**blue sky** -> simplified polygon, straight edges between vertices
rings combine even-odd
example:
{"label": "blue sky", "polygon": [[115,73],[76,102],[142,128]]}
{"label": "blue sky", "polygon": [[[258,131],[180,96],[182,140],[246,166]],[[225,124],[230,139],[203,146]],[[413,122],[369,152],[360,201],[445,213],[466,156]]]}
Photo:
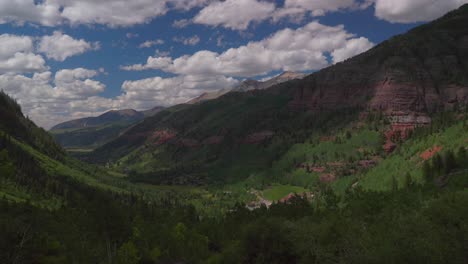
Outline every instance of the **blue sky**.
{"label": "blue sky", "polygon": [[464,0],[228,0],[103,0],[99,1],[85,0],[0,0],[0,87],[19,101],[25,113],[40,125],[47,128],[61,121],[97,114],[116,108],[146,109],[159,105],[168,106],[184,102],[204,92],[230,87],[247,78],[260,79],[290,70],[310,73],[363,52],[392,36],[403,33],[416,26],[436,18],[468,1]]}

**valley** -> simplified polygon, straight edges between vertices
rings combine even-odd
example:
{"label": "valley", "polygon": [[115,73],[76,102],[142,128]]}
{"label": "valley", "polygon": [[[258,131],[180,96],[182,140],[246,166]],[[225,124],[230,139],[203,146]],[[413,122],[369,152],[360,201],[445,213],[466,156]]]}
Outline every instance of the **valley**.
{"label": "valley", "polygon": [[468,30],[468,4],[434,21],[392,38],[361,54],[306,76],[289,71],[263,81],[248,80],[233,88],[220,87],[217,91],[204,93],[185,103],[143,111],[113,110],[96,117],[83,118],[59,124],[47,131],[39,127],[25,115],[19,103],[5,92],[0,93],[0,262],[5,263],[307,263],[463,263],[467,261],[468,213]]}

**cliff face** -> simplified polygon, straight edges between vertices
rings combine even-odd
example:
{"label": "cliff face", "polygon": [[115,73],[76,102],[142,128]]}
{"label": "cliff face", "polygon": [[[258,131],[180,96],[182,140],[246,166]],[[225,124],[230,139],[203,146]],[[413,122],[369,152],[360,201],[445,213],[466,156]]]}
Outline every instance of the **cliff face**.
{"label": "cliff face", "polygon": [[381,110],[388,114],[397,111],[426,113],[452,107],[457,104],[468,104],[468,26],[460,26],[468,24],[468,4],[434,22],[411,31],[407,34],[395,37],[367,52],[356,57],[323,70],[306,78],[295,94],[294,99],[290,104],[292,108],[309,110],[360,107],[366,109]]}

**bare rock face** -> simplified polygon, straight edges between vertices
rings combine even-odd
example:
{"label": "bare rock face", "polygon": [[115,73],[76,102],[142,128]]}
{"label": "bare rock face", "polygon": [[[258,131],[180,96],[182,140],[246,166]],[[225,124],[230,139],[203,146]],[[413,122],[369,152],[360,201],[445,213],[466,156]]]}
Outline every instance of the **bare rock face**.
{"label": "bare rock face", "polygon": [[430,125],[432,119],[425,113],[406,112],[402,111],[395,112],[387,113],[387,116],[391,123],[390,128],[385,133],[386,142],[384,146],[384,151],[388,154],[392,153],[396,147],[396,142],[405,140],[409,137],[411,132],[418,127]]}
{"label": "bare rock face", "polygon": [[150,142],[154,142],[152,143],[156,145],[161,145],[173,139],[177,136],[177,133],[171,130],[167,129],[162,129],[154,131],[150,138]]}
{"label": "bare rock face", "polygon": [[444,148],[441,146],[435,146],[427,150],[420,154],[421,159],[425,160],[429,160],[430,159],[436,154],[442,150]]}

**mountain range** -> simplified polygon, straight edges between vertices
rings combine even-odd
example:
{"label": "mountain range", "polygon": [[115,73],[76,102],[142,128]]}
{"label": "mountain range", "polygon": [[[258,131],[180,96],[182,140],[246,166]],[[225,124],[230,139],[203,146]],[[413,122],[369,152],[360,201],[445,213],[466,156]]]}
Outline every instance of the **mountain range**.
{"label": "mountain range", "polygon": [[[149,263],[465,263],[467,259],[468,213],[468,19],[468,4],[433,22],[391,39],[358,56],[302,78],[287,73],[291,80],[263,88],[261,83],[241,85],[243,92],[234,91],[200,102],[141,112],[132,110],[112,111],[95,118],[87,118],[61,124],[53,130],[80,134],[103,145],[75,159],[60,146],[48,132],[38,127],[24,115],[18,103],[0,90],[0,263]],[[115,137],[108,142],[91,137],[107,127],[117,127]]]}
{"label": "mountain range", "polygon": [[[294,76],[293,80],[274,85],[268,89],[251,89],[262,86],[257,82],[246,82],[234,90],[248,90],[242,93],[227,93],[216,99],[193,105],[180,105],[164,110],[134,126],[114,140],[95,150],[91,155],[91,160],[115,163],[119,168],[134,173],[135,177],[167,182],[178,181],[174,175],[183,175],[183,181],[200,182],[224,181],[230,178],[243,179],[271,164],[292,146],[306,139],[311,134],[332,134],[377,113],[391,124],[380,127],[382,134],[389,135],[383,144],[385,151],[390,153],[398,142],[391,136],[395,134],[403,135],[421,126],[427,126],[435,114],[468,104],[468,27],[467,5],[440,19],[412,30],[406,34],[395,37],[358,56],[300,79],[295,79],[296,74],[286,73],[285,77]],[[274,79],[269,84],[278,82]]]}
{"label": "mountain range", "polygon": [[131,126],[147,117],[153,116],[164,109],[163,107],[156,107],[145,111],[137,111],[132,109],[118,110],[113,110],[96,117],[90,117],[73,120],[59,124],[51,128],[50,131],[54,137],[62,146],[66,148],[85,149],[94,148],[103,144],[115,138]]}

